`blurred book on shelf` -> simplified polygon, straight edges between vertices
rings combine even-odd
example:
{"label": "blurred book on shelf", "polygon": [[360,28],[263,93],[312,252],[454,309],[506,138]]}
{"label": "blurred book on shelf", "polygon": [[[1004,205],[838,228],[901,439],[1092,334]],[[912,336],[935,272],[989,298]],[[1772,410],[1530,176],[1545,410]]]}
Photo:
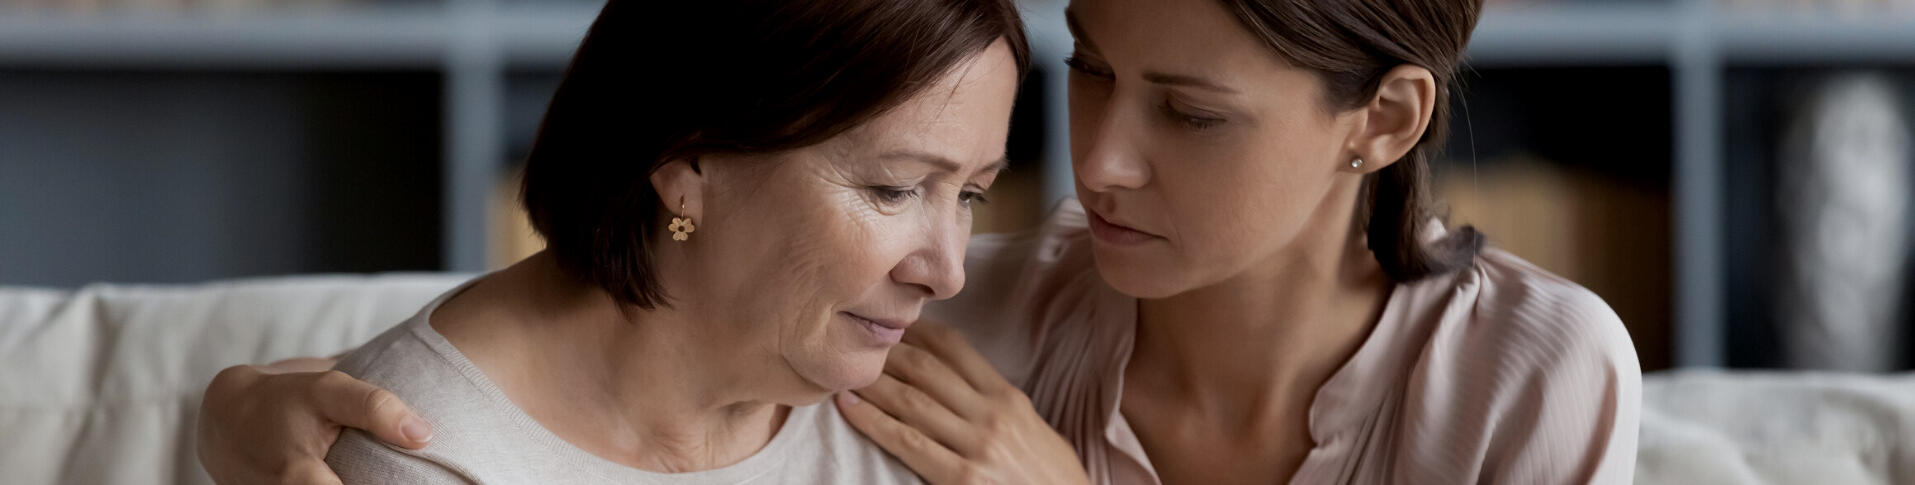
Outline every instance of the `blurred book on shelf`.
{"label": "blurred book on shelf", "polygon": [[1778,145],[1778,171],[1775,204],[1780,254],[1774,256],[1779,267],[1773,303],[1788,363],[1792,368],[1877,372],[1893,371],[1903,366],[1904,287],[1910,251],[1911,164],[1915,164],[1915,135],[1894,77],[1867,70],[1833,73],[1812,82],[1798,99]]}
{"label": "blurred book on shelf", "polygon": [[1671,293],[1669,202],[1666,192],[1549,161],[1520,155],[1475,165],[1453,165],[1438,173],[1438,193],[1450,211],[1450,226],[1471,225],[1486,234],[1490,246],[1510,252],[1542,268],[1584,286],[1601,296],[1621,317],[1636,344],[1643,370],[1669,368]]}

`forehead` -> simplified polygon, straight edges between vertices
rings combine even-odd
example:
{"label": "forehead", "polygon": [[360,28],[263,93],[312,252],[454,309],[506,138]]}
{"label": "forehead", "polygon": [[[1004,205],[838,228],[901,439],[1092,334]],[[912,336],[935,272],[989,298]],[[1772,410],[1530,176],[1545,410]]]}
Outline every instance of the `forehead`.
{"label": "forehead", "polygon": [[1119,68],[1162,70],[1216,79],[1251,78],[1295,70],[1217,0],[1073,0],[1066,11],[1079,40],[1114,64]]}
{"label": "forehead", "polygon": [[1159,74],[1198,78],[1235,92],[1218,99],[1231,100],[1261,117],[1284,118],[1321,115],[1330,112],[1321,100],[1322,86],[1316,73],[1288,62],[1217,0],[1074,0],[1067,11],[1080,42],[1113,68],[1120,77]]}
{"label": "forehead", "polygon": [[837,140],[843,149],[856,152],[878,152],[908,150],[932,154],[976,168],[1002,158],[1011,110],[1017,89],[1016,67],[1007,47],[1000,41],[984,52],[960,63],[933,84],[922,89],[896,107],[848,131]]}

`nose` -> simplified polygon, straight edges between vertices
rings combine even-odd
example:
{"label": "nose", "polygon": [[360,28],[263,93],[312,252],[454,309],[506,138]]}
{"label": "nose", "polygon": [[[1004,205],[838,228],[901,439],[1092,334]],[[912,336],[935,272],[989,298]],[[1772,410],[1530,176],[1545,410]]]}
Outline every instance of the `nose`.
{"label": "nose", "polygon": [[1079,156],[1073,157],[1075,175],[1084,188],[1097,192],[1143,188],[1149,181],[1151,176],[1149,167],[1139,149],[1138,143],[1147,139],[1148,133],[1139,129],[1138,116],[1117,106],[1118,95],[1090,102],[1102,105],[1073,111],[1073,115],[1087,115],[1087,119],[1073,120],[1073,140],[1078,147]]}
{"label": "nose", "polygon": [[917,247],[892,270],[891,275],[894,281],[921,288],[931,300],[949,299],[961,290],[965,282],[964,260],[969,234],[969,226],[963,218],[953,213],[942,217],[936,217],[916,238]]}

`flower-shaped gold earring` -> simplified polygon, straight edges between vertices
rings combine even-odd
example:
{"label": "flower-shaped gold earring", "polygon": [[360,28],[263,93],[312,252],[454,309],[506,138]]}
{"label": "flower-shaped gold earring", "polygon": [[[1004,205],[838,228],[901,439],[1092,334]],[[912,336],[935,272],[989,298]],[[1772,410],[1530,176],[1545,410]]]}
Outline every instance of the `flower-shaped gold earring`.
{"label": "flower-shaped gold earring", "polygon": [[[688,216],[683,218],[677,217],[673,217],[668,229],[673,232],[672,240],[681,242],[688,240],[691,234],[696,229],[691,218]],[[681,195],[680,214],[684,214],[684,203],[683,198]]]}

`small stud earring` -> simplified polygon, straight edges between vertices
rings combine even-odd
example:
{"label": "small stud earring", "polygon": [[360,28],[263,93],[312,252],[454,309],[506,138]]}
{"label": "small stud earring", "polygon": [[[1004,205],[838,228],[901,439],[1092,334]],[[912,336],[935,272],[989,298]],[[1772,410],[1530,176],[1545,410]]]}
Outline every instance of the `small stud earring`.
{"label": "small stud earring", "polygon": [[[672,240],[681,242],[688,240],[691,234],[696,229],[691,218],[688,216],[683,218],[677,217],[673,217],[668,229],[673,232]],[[684,201],[681,195],[680,214],[684,214]]]}
{"label": "small stud earring", "polygon": [[1350,168],[1355,169],[1359,168],[1365,162],[1359,158],[1354,158],[1350,163]]}

